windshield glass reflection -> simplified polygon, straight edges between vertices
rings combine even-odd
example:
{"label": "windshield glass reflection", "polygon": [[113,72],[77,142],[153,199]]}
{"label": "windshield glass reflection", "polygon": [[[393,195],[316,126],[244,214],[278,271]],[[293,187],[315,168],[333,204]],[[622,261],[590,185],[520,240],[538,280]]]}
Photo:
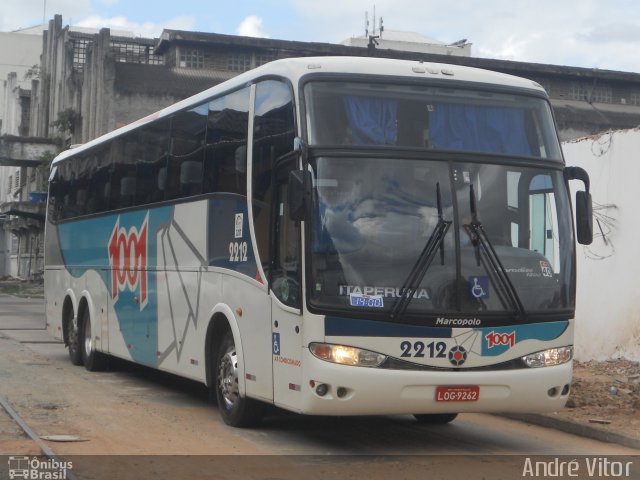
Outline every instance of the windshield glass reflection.
{"label": "windshield glass reflection", "polygon": [[477,215],[527,313],[546,312],[570,308],[569,282],[572,269],[572,241],[566,191],[560,172],[508,166],[463,164],[419,160],[320,157],[311,161],[314,177],[314,202],[311,226],[311,301],[314,306],[347,309],[366,309],[373,313],[390,312],[405,283],[438,223],[437,185],[440,185],[443,219],[455,222],[456,228],[449,229],[407,308],[407,314],[466,312],[511,312],[514,303],[505,292],[504,282],[496,277],[494,268],[483,259],[464,226],[472,221],[469,196],[470,185],[474,184],[477,197]]}

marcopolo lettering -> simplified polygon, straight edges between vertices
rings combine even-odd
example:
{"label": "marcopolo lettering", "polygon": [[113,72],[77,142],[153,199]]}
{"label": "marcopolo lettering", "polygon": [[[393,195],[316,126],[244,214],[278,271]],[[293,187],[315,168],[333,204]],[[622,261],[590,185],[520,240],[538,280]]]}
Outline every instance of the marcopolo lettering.
{"label": "marcopolo lettering", "polygon": [[120,217],[117,219],[108,244],[108,250],[112,281],[112,298],[116,303],[120,291],[128,290],[133,292],[138,290],[140,311],[146,306],[148,298],[147,285],[147,266],[148,212],[139,231],[136,227],[132,227],[128,230],[120,226]]}
{"label": "marcopolo lettering", "polygon": [[436,325],[461,327],[464,326],[478,326],[481,324],[481,320],[477,318],[452,318],[438,317],[436,321]]}

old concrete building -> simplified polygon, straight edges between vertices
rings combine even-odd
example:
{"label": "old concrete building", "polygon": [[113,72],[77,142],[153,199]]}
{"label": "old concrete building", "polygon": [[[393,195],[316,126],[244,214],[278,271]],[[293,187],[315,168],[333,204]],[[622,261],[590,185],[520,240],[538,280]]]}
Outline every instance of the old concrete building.
{"label": "old concrete building", "polygon": [[[366,46],[291,41],[164,29],[159,39],[136,38],[104,29],[96,33],[77,31],[63,25],[61,16],[56,15],[42,35],[39,76],[33,79],[29,89],[22,87],[14,92],[15,110],[11,113],[13,133],[47,139],[49,152],[53,139],[61,148],[88,141],[250,69],[279,58],[306,56],[374,56],[464,65],[487,69],[529,78],[543,85],[550,95],[561,138],[565,140],[607,130],[640,126],[640,73],[634,73],[478,58],[470,57],[470,44],[465,41],[434,50],[423,44],[438,45],[435,41],[414,35],[404,35],[385,32],[387,42],[373,49]],[[7,228],[14,233],[12,262],[5,262],[4,273],[29,277],[41,267],[42,224],[45,210],[35,214],[25,203],[42,197],[36,194],[44,189],[45,179],[37,170],[24,163],[18,168],[14,166],[9,192],[0,188],[0,212]],[[4,272],[0,259],[0,276]]]}
{"label": "old concrete building", "polygon": [[[38,71],[32,67],[39,64],[40,54],[42,50],[42,29],[34,28],[10,32],[0,32],[0,135],[29,136],[31,89],[32,78]],[[28,176],[20,164],[9,162],[3,151],[0,155],[0,204],[15,201],[14,194],[27,182]],[[0,277],[13,271],[17,271],[19,242],[18,237],[11,232],[8,214],[0,213]],[[4,140],[0,144],[6,146]]]}
{"label": "old concrete building", "polygon": [[[346,55],[363,56],[371,54],[368,48],[336,44],[289,41],[165,29],[159,39],[131,38],[112,36],[107,28],[95,35],[73,31],[62,25],[62,18],[56,15],[45,34],[41,68],[41,79],[31,98],[31,133],[37,136],[54,136],[64,133],[66,142],[81,143],[250,69],[279,58],[302,56]],[[408,50],[418,37],[399,37],[393,47],[408,49],[376,49],[373,54],[381,57],[411,59],[472,66],[530,78],[544,86],[550,94],[563,140],[614,128],[632,127],[640,124],[640,73],[634,73],[478,58],[462,55],[428,53]],[[69,130],[61,132],[59,124],[52,126],[63,112]]]}

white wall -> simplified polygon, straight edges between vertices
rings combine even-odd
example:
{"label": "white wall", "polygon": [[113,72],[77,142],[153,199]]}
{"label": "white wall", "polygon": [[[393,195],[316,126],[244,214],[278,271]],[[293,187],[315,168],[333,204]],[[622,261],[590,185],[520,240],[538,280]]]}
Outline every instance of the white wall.
{"label": "white wall", "polygon": [[[577,360],[602,359],[622,357],[640,362],[640,128],[631,130],[617,131],[584,138],[563,144],[567,165],[581,166],[589,173],[591,180],[591,189],[594,205],[594,243],[590,246],[578,245],[577,256],[578,276],[575,347]],[[581,189],[581,182],[572,181],[572,190]],[[602,235],[595,219],[599,219],[604,235]]]}
{"label": "white wall", "polygon": [[42,51],[42,33],[32,34],[5,32],[0,32],[0,91],[0,119],[3,119],[4,103],[6,94],[4,90],[8,74],[14,71],[17,75],[18,86],[25,89],[31,89],[31,80],[24,80],[24,74],[34,65],[40,63],[40,55]]}

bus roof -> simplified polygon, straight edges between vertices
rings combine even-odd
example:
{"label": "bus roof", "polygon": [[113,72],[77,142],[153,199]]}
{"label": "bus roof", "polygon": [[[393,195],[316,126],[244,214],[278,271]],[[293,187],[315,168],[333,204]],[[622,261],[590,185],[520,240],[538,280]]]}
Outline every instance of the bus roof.
{"label": "bus roof", "polygon": [[461,82],[525,89],[546,96],[545,90],[536,82],[524,78],[477,68],[457,65],[381,58],[359,57],[333,57],[323,56],[280,59],[248,71],[233,78],[140,119],[125,126],[103,135],[86,143],[60,153],[54,160],[52,165],[70,156],[98,145],[104,141],[135,129],[140,126],[170,115],[183,109],[198,105],[210,98],[252,83],[256,79],[267,76],[281,76],[289,79],[296,86],[301,78],[309,74],[344,74],[433,79],[442,81]]}

